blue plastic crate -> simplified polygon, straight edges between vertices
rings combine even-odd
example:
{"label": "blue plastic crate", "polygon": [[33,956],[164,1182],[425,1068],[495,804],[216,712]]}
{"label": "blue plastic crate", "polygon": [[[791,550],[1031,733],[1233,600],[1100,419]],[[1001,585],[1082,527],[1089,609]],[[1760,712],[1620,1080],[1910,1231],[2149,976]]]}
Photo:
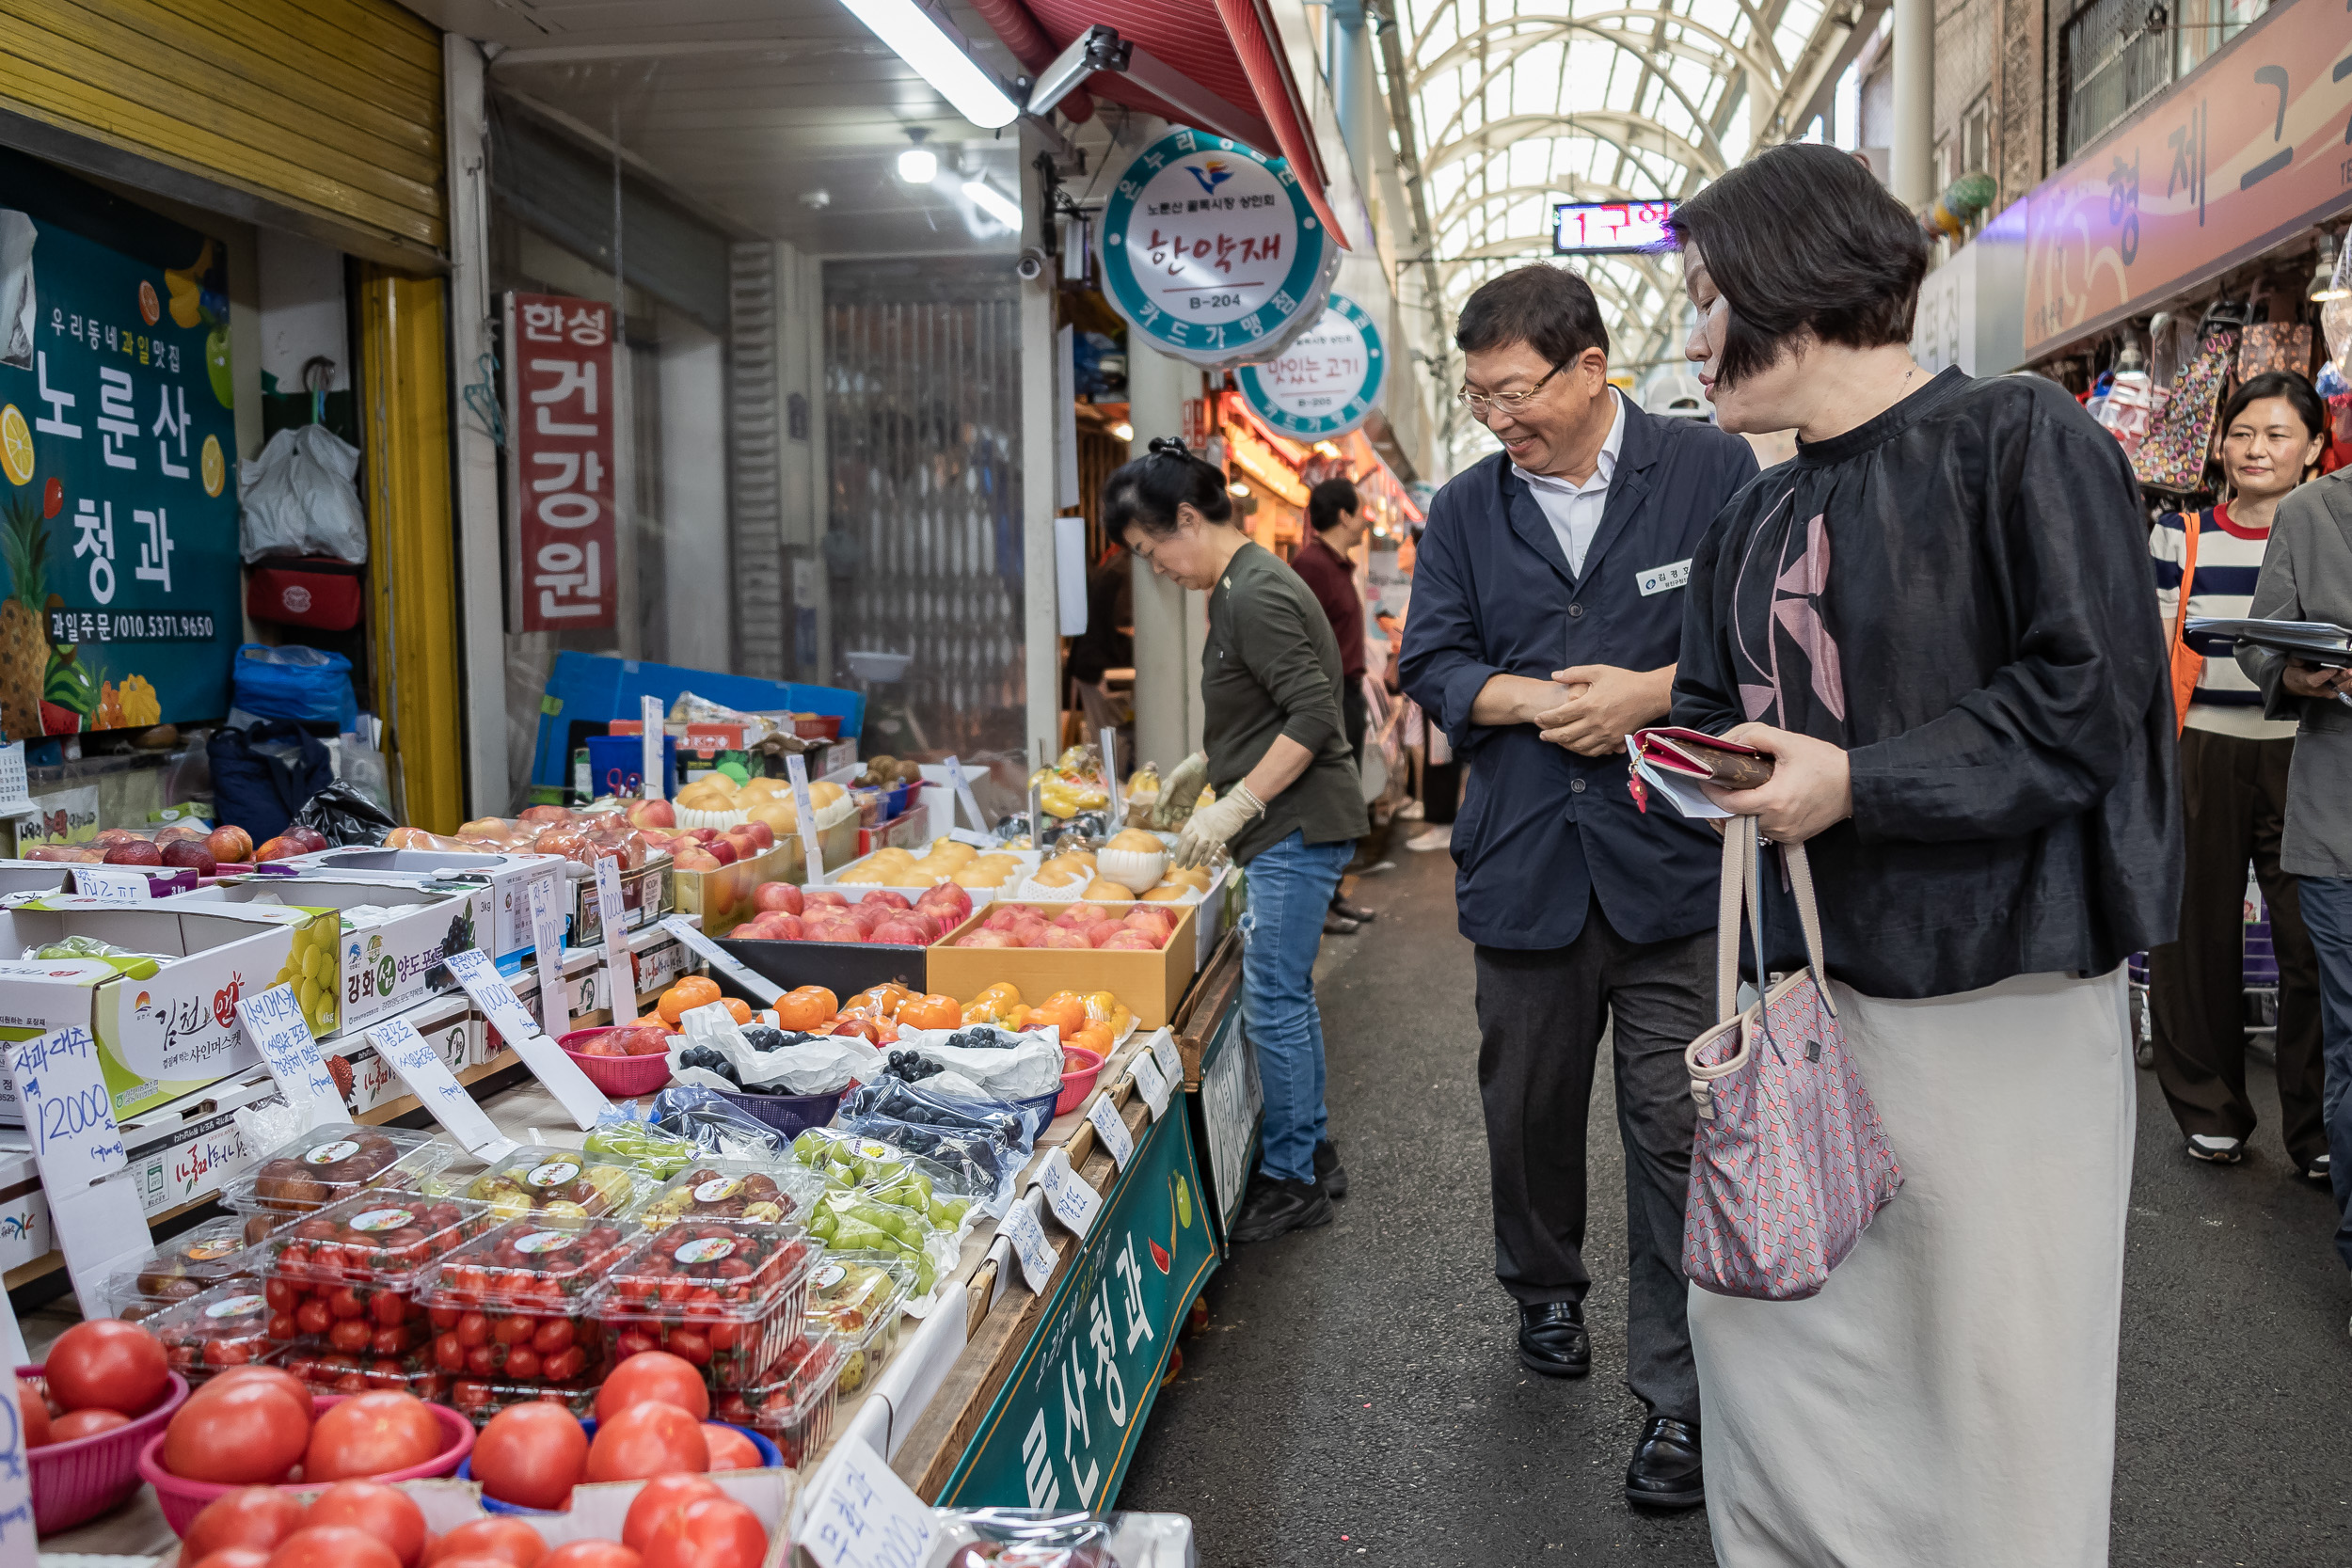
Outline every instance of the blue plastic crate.
{"label": "blue plastic crate", "polygon": [[559,652],[543,698],[531,778],[532,787],[558,791],[568,784],[573,724],[587,724],[598,729],[615,720],[640,720],[642,698],[652,695],[666,706],[686,691],[739,710],[808,712],[840,718],[842,739],[854,739],[861,733],[866,699],[860,692],[570,652]]}

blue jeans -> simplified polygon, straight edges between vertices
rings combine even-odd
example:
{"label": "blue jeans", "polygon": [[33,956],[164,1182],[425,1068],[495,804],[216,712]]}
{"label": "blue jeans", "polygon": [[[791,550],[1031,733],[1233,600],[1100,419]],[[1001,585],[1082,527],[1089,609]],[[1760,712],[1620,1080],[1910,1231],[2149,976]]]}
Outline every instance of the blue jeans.
{"label": "blue jeans", "polygon": [[1257,1056],[1265,1101],[1261,1166],[1268,1177],[1313,1183],[1313,1148],[1327,1136],[1325,1047],[1311,975],[1328,904],[1355,847],[1351,841],[1309,846],[1295,831],[1248,863],[1248,910],[1244,916],[1243,1025]]}
{"label": "blue jeans", "polygon": [[2352,879],[2298,877],[2299,903],[2318,958],[2322,1046],[2325,1074],[2321,1106],[2330,1157],[2331,1182],[2341,1215],[2334,1245],[2348,1267],[2352,1267]]}

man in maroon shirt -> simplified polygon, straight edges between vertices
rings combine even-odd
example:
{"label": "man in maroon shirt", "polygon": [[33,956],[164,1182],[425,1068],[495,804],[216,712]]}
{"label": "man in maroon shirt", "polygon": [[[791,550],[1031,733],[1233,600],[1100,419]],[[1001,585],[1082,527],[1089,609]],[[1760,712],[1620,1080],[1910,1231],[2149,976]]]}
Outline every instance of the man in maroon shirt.
{"label": "man in maroon shirt", "polygon": [[[1341,699],[1345,734],[1360,766],[1369,713],[1362,687],[1367,666],[1362,601],[1355,581],[1355,565],[1349,555],[1367,531],[1359,495],[1350,480],[1334,478],[1318,483],[1310,492],[1308,507],[1309,536],[1290,562],[1325,611],[1338,643],[1343,664]],[[1336,934],[1348,934],[1375,917],[1375,911],[1351,902],[1334,892],[1325,930]]]}

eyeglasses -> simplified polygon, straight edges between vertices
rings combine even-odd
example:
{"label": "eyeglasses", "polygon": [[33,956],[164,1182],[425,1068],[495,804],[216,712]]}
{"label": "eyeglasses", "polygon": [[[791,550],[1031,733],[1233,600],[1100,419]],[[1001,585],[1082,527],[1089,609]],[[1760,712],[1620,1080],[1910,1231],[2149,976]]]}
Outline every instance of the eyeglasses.
{"label": "eyeglasses", "polygon": [[1475,418],[1484,421],[1496,407],[1507,415],[1517,415],[1536,398],[1547,384],[1565,367],[1566,361],[1555,365],[1527,390],[1489,395],[1472,392],[1466,388],[1457,389],[1455,401]]}

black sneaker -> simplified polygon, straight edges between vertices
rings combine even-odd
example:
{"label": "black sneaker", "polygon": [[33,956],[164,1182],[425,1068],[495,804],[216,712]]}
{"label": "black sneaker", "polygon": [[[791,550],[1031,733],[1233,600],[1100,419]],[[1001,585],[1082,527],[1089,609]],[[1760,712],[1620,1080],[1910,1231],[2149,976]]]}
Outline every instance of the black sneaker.
{"label": "black sneaker", "polygon": [[[2323,1152],[2300,1167],[2299,1173],[2304,1180],[2323,1187],[2332,1187],[2332,1168],[2331,1154]],[[1323,1179],[1318,1165],[1318,1180]],[[1333,1196],[1342,1196],[1336,1191]]]}
{"label": "black sneaker", "polygon": [[1316,1145],[1312,1156],[1312,1167],[1317,1185],[1334,1201],[1345,1198],[1348,1193],[1348,1175],[1339,1160],[1334,1144],[1327,1138]]}
{"label": "black sneaker", "polygon": [[1329,1196],[1320,1185],[1267,1177],[1250,1192],[1229,1234],[1229,1242],[1234,1244],[1252,1243],[1328,1224],[1334,1216]]}
{"label": "black sneaker", "polygon": [[2244,1159],[2245,1144],[2243,1139],[2217,1135],[2197,1134],[2189,1136],[2186,1142],[2186,1151],[2190,1157],[2207,1163],[2235,1164]]}

